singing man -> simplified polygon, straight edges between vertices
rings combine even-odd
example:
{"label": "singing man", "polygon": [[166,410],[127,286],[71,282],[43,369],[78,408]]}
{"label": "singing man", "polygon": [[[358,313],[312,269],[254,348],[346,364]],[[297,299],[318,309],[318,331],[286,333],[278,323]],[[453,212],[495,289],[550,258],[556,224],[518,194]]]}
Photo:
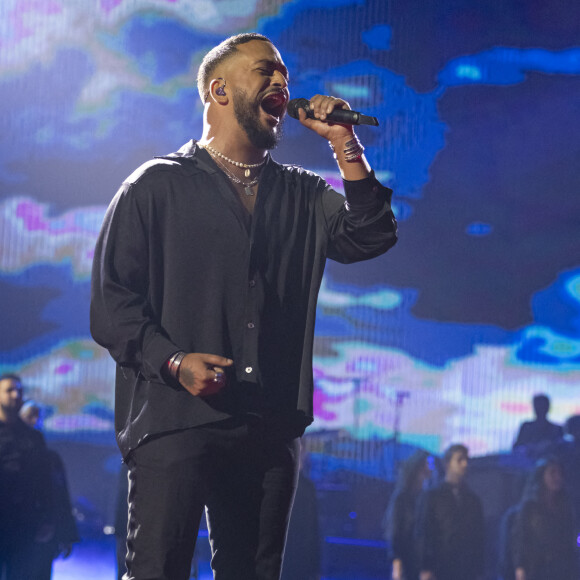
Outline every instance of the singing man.
{"label": "singing man", "polygon": [[312,350],[317,296],[327,257],[345,263],[374,258],[396,243],[396,223],[390,204],[392,192],[376,180],[351,125],[326,122],[333,109],[349,109],[348,103],[336,97],[317,95],[308,100],[315,119],[299,109],[299,121],[329,143],[343,178],[346,200],[314,173],[275,162],[269,154],[279,140],[289,98],[289,74],[280,54],[268,38],[253,32],[229,38],[206,54],[198,72],[198,90],[204,105],[203,132],[199,140],[191,140],[177,152],[143,164],[122,185],[108,209],[96,247],[92,281],[91,330],[96,341],[108,349],[116,364],[116,438],[129,469],[129,516],[125,580],[187,580],[200,521],[205,506],[215,580],[279,580],[286,533],[297,480],[300,437],[313,419]]}

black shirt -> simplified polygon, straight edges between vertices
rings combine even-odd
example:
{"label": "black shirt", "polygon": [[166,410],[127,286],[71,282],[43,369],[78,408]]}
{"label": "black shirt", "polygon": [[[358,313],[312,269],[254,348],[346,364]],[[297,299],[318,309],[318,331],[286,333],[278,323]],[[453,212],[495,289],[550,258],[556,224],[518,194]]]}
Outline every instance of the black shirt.
{"label": "black shirt", "polygon": [[419,493],[411,489],[401,489],[394,492],[385,515],[385,521],[384,525],[386,532],[385,537],[387,541],[390,560],[398,559],[402,562],[405,580],[416,580],[419,575],[415,552],[415,542],[416,516]]}
{"label": "black shirt", "polygon": [[432,571],[438,580],[476,580],[484,571],[484,522],[481,502],[474,492],[465,484],[455,487],[444,481],[436,487],[424,493],[421,497],[418,508],[417,537],[417,557],[420,571]]}
{"label": "black shirt", "polygon": [[31,428],[18,418],[13,424],[0,421],[0,552],[6,548],[6,542],[12,543],[29,541],[41,524],[51,520],[52,515],[52,490],[49,459],[44,439],[41,433]]}
{"label": "black shirt", "polygon": [[[312,354],[316,301],[327,257],[347,263],[379,256],[396,242],[396,224],[390,205],[391,192],[373,177],[345,184],[347,201],[318,176],[297,167],[283,166],[269,159],[262,171],[254,213],[248,230],[247,212],[208,153],[191,141],[176,153],[144,164],[125,181],[108,209],[95,251],[91,309],[91,331],[96,341],[107,348],[117,363],[116,400],[116,427],[120,448],[124,455],[150,435],[221,420],[245,412],[263,411],[282,416],[303,430],[312,420]],[[160,373],[164,362],[178,350],[216,354],[232,358],[235,366],[228,370],[228,385],[217,394],[209,397],[194,397],[179,385],[166,382]]]}

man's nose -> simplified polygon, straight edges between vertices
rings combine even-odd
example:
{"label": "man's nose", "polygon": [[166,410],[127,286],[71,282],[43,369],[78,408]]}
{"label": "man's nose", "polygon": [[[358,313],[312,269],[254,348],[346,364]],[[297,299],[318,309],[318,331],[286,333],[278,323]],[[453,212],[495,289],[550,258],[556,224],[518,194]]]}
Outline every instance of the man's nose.
{"label": "man's nose", "polygon": [[275,70],[272,77],[272,84],[283,87],[286,87],[288,83],[285,77],[280,70]]}

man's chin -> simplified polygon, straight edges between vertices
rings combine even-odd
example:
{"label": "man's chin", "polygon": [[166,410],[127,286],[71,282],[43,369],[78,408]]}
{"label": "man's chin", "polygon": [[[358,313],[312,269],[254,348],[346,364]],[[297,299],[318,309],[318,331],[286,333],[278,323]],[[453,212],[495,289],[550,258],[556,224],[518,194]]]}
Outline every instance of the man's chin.
{"label": "man's chin", "polygon": [[282,134],[280,125],[273,128],[271,127],[265,128],[259,131],[254,131],[248,132],[248,136],[252,144],[258,149],[270,150],[275,148],[278,144],[281,138]]}

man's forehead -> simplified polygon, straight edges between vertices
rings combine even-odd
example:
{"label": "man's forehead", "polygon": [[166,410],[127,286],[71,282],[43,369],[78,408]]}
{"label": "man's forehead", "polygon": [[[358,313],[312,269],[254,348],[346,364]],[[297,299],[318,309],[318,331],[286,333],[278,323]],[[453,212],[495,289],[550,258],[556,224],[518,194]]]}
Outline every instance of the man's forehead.
{"label": "man's forehead", "polygon": [[253,41],[236,46],[237,50],[238,56],[243,58],[250,64],[257,63],[263,61],[268,61],[283,64],[282,58],[279,52],[274,45],[267,41],[259,40],[251,40]]}
{"label": "man's forehead", "polygon": [[15,380],[15,379],[10,378],[7,378],[0,380],[0,390],[5,391],[6,391],[13,388],[21,389],[21,385],[20,382]]}

